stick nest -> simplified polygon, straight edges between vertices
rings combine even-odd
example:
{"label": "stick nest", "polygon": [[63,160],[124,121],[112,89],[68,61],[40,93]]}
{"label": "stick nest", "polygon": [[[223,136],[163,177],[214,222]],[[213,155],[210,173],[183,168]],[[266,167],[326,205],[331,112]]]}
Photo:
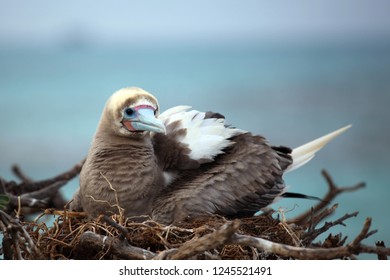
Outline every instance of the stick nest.
{"label": "stick nest", "polygon": [[[0,194],[3,200],[3,210],[0,209],[0,233],[3,237],[0,249],[0,258],[9,259],[241,259],[353,259],[360,253],[376,254],[379,259],[386,259],[390,254],[390,249],[381,241],[374,246],[366,246],[361,242],[377,231],[371,229],[371,219],[367,218],[361,230],[352,241],[347,242],[347,238],[340,233],[335,235],[328,232],[330,228],[339,225],[345,226],[344,222],[348,219],[357,216],[359,212],[349,213],[331,222],[325,220],[334,213],[338,205],[329,203],[340,193],[354,191],[364,186],[362,182],[351,187],[338,187],[327,172],[323,170],[323,175],[328,183],[329,189],[323,200],[314,207],[290,220],[285,220],[283,212],[275,212],[271,210],[259,216],[237,219],[229,219],[219,216],[206,216],[182,222],[176,225],[164,225],[151,220],[137,222],[119,215],[103,216],[93,219],[86,217],[84,213],[67,211],[66,207],[58,208],[59,187],[79,173],[82,162],[70,170],[53,178],[39,182],[34,182],[26,176],[17,167],[15,172],[23,182],[18,184],[1,180]],[[43,204],[48,205],[48,201],[57,207],[45,209],[34,221],[24,222],[21,217],[22,208],[35,209]],[[54,222],[49,226],[44,217],[54,217]],[[320,234],[328,234],[324,241],[316,241]]]}
{"label": "stick nest", "polygon": [[[301,228],[297,227],[294,234],[288,231],[285,225],[270,215],[265,215],[231,221],[219,216],[203,217],[191,221],[187,221],[175,226],[166,226],[150,220],[141,223],[128,220],[123,221],[123,217],[115,216],[102,216],[97,219],[90,220],[74,216],[68,216],[68,213],[48,210],[47,213],[60,214],[56,219],[53,227],[48,228],[45,223],[26,223],[27,230],[30,234],[31,238],[46,259],[134,259],[173,258],[179,252],[186,246],[194,247],[198,251],[192,256],[184,255],[179,258],[212,259],[278,259],[277,255],[267,254],[249,246],[228,243],[231,234],[226,231],[233,229],[234,233],[256,237],[260,236],[277,243],[294,246],[296,238],[303,232]],[[198,249],[201,245],[205,246],[203,251]],[[221,242],[218,238],[226,239],[226,242]]]}

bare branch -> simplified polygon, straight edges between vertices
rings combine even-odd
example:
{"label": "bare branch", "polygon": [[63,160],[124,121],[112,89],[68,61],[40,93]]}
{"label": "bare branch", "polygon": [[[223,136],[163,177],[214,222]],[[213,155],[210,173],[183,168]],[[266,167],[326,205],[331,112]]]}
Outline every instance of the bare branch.
{"label": "bare branch", "polygon": [[312,243],[313,240],[321,234],[325,232],[332,227],[336,226],[337,225],[341,225],[345,226],[344,221],[352,217],[356,217],[358,215],[358,211],[350,214],[346,214],[340,218],[332,222],[325,222],[325,223],[321,228],[317,229],[312,228],[306,233],[302,236],[303,242],[304,244],[308,244]]}
{"label": "bare branch", "polygon": [[328,217],[333,214],[338,207],[338,204],[334,204],[332,207],[324,209],[324,210],[315,216],[313,215],[310,221],[311,226],[312,228],[316,227],[319,223],[327,217]]}
{"label": "bare branch", "polygon": [[[376,253],[382,255],[390,255],[390,249],[381,247],[373,247],[362,245],[361,241],[367,238],[371,224],[371,218],[367,218],[362,230],[359,234],[351,243],[346,246],[342,246],[333,248],[305,248],[286,245],[269,241],[261,238],[236,234],[232,235],[231,242],[235,244],[242,245],[251,246],[263,251],[285,257],[292,257],[298,259],[331,259],[347,257],[354,258],[353,254],[366,253]],[[338,220],[340,222],[347,217],[352,215],[346,215]]]}
{"label": "bare branch", "polygon": [[234,244],[245,246],[249,246],[254,247],[260,250],[271,254],[275,254],[284,257],[288,258],[303,259],[332,259],[339,258],[351,255],[348,251],[347,247],[329,248],[330,249],[318,248],[308,248],[298,247],[277,243],[260,238],[256,237],[248,236],[244,235],[234,234],[231,241]]}
{"label": "bare branch", "polygon": [[55,183],[52,185],[40,190],[28,193],[23,194],[20,196],[13,195],[8,193],[7,195],[10,199],[9,206],[10,209],[17,209],[21,207],[37,208],[41,209],[48,206],[48,201],[54,196],[55,196],[61,186],[62,187],[67,181],[61,181]]}
{"label": "bare branch", "polygon": [[[219,229],[198,239],[194,239],[189,241],[185,243],[171,254],[167,256],[163,256],[169,259],[187,259],[192,257],[200,253],[211,250],[225,244],[240,226],[240,222],[237,220],[231,221],[233,222],[228,222]],[[159,255],[155,258],[158,259]]]}
{"label": "bare branch", "polygon": [[129,231],[124,227],[117,223],[112,219],[109,217],[105,215],[102,218],[102,220],[111,226],[115,228],[129,241],[131,240],[131,237],[129,235]]}
{"label": "bare branch", "polygon": [[47,207],[52,207],[62,209],[66,202],[59,190],[63,186],[71,179],[79,173],[84,162],[84,160],[68,171],[61,174],[50,179],[34,182],[15,164],[12,169],[16,176],[23,181],[19,184],[13,181],[8,182],[0,178],[0,194],[5,194],[11,199],[6,210],[8,213],[12,213],[16,209],[20,210],[23,206],[25,214],[30,214],[35,212],[39,209]]}
{"label": "bare branch", "polygon": [[85,252],[94,253],[98,253],[105,249],[109,253],[123,259],[134,259],[145,260],[155,258],[156,254],[150,251],[140,248],[129,245],[126,241],[120,240],[116,237],[106,236],[102,235],[89,231],[82,233],[76,246],[77,251],[81,252],[80,256],[84,256]]}
{"label": "bare branch", "polygon": [[9,208],[14,209],[18,209],[20,205],[20,207],[22,207],[37,208],[42,209],[48,206],[48,203],[44,200],[39,200],[34,198],[17,196],[9,194],[8,195],[10,199],[9,204]]}
{"label": "bare branch", "polygon": [[360,246],[361,241],[368,237],[369,230],[371,226],[372,219],[370,218],[366,218],[362,231],[359,234],[349,245],[349,246],[353,247],[357,247],[359,244]]}
{"label": "bare branch", "polygon": [[[377,254],[378,256],[378,260],[388,260],[387,256],[388,255],[379,253]],[[377,248],[386,248],[384,241],[380,241],[376,242],[376,244]]]}
{"label": "bare branch", "polygon": [[6,183],[4,179],[0,177],[0,194],[6,194]]}
{"label": "bare branch", "polygon": [[24,173],[18,165],[13,165],[11,168],[12,171],[15,175],[17,177],[24,183],[28,184],[33,182],[33,180],[28,176]]}
{"label": "bare branch", "polygon": [[42,254],[18,219],[13,218],[3,211],[0,210],[0,228],[3,233],[6,244],[3,248],[4,252],[4,256],[12,259],[12,255],[17,259],[24,259],[24,255],[28,256],[29,259],[44,259]]}
{"label": "bare branch", "polygon": [[22,194],[21,197],[28,198],[41,199],[53,197],[58,191],[59,189],[67,183],[67,181],[63,180],[65,181],[58,181],[42,189],[40,189],[36,191],[31,192]]}
{"label": "bare branch", "polygon": [[14,184],[6,186],[7,191],[15,195],[19,195],[36,191],[43,189],[59,182],[64,181],[66,182],[78,175],[85,160],[85,159],[73,167],[69,170],[52,178],[40,181],[34,182],[25,182],[25,181],[20,184]]}
{"label": "bare branch", "polygon": [[365,183],[361,182],[353,186],[349,187],[339,187],[335,184],[333,180],[327,171],[323,169],[322,174],[327,182],[329,188],[328,192],[322,200],[312,209],[303,213],[296,217],[288,221],[288,223],[294,223],[298,225],[304,225],[308,223],[311,217],[314,213],[314,215],[319,212],[323,209],[340,194],[346,192],[352,192],[365,187]]}

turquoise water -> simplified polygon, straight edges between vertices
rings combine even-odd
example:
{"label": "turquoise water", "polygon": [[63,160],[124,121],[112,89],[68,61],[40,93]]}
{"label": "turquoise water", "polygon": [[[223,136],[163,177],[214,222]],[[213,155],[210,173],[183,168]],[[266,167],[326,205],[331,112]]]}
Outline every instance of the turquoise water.
{"label": "turquoise water", "polygon": [[[28,174],[37,179],[47,178],[68,169],[85,156],[105,102],[114,90],[127,86],[140,86],[156,95],[163,109],[176,105],[190,105],[199,110],[213,110],[223,113],[232,125],[266,136],[274,144],[295,147],[352,122],[353,128],[325,148],[310,164],[285,176],[291,191],[321,196],[326,192],[326,184],[320,174],[321,169],[326,168],[340,185],[351,185],[364,180],[368,187],[357,192],[340,196],[337,200],[340,204],[334,219],[348,212],[360,211],[359,217],[346,221],[347,229],[335,228],[334,232],[342,231],[352,237],[358,233],[366,217],[373,217],[373,227],[379,229],[379,233],[369,239],[372,245],[374,240],[383,240],[390,245],[390,224],[387,217],[387,207],[390,196],[388,181],[390,151],[388,147],[390,140],[390,45],[355,48],[349,47],[269,47],[184,49],[172,47],[140,49],[38,49],[0,50],[0,176],[11,179],[10,165],[18,162]],[[310,201],[283,199],[275,206],[294,210],[285,214],[288,218],[294,216],[314,203]],[[70,198],[78,182],[74,180],[63,189],[66,196]]]}

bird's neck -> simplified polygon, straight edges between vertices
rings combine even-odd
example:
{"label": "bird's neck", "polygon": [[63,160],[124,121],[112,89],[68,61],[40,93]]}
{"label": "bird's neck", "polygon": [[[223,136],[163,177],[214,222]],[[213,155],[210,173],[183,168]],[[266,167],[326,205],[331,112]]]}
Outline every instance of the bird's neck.
{"label": "bird's neck", "polygon": [[144,150],[147,149],[153,149],[151,138],[149,133],[135,134],[130,137],[122,136],[110,133],[106,133],[105,131],[97,131],[97,132],[93,140],[92,147],[102,149],[119,149],[123,148],[124,149],[135,148],[139,149],[140,148]]}
{"label": "bird's neck", "polygon": [[149,135],[143,135],[143,137],[125,137],[116,135],[102,134],[98,132],[95,136],[88,155],[87,160],[90,164],[96,165],[103,169],[115,166],[116,170],[125,169],[131,167],[142,166],[146,164],[149,165],[156,165],[156,160],[152,142]]}

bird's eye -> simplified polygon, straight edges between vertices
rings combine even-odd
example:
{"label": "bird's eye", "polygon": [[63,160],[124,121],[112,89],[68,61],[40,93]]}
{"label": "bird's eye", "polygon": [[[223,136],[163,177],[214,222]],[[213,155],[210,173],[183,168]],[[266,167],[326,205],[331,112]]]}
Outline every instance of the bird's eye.
{"label": "bird's eye", "polygon": [[131,108],[127,108],[126,110],[125,108],[125,112],[126,116],[130,117],[134,116],[135,111],[133,111],[135,110]]}

